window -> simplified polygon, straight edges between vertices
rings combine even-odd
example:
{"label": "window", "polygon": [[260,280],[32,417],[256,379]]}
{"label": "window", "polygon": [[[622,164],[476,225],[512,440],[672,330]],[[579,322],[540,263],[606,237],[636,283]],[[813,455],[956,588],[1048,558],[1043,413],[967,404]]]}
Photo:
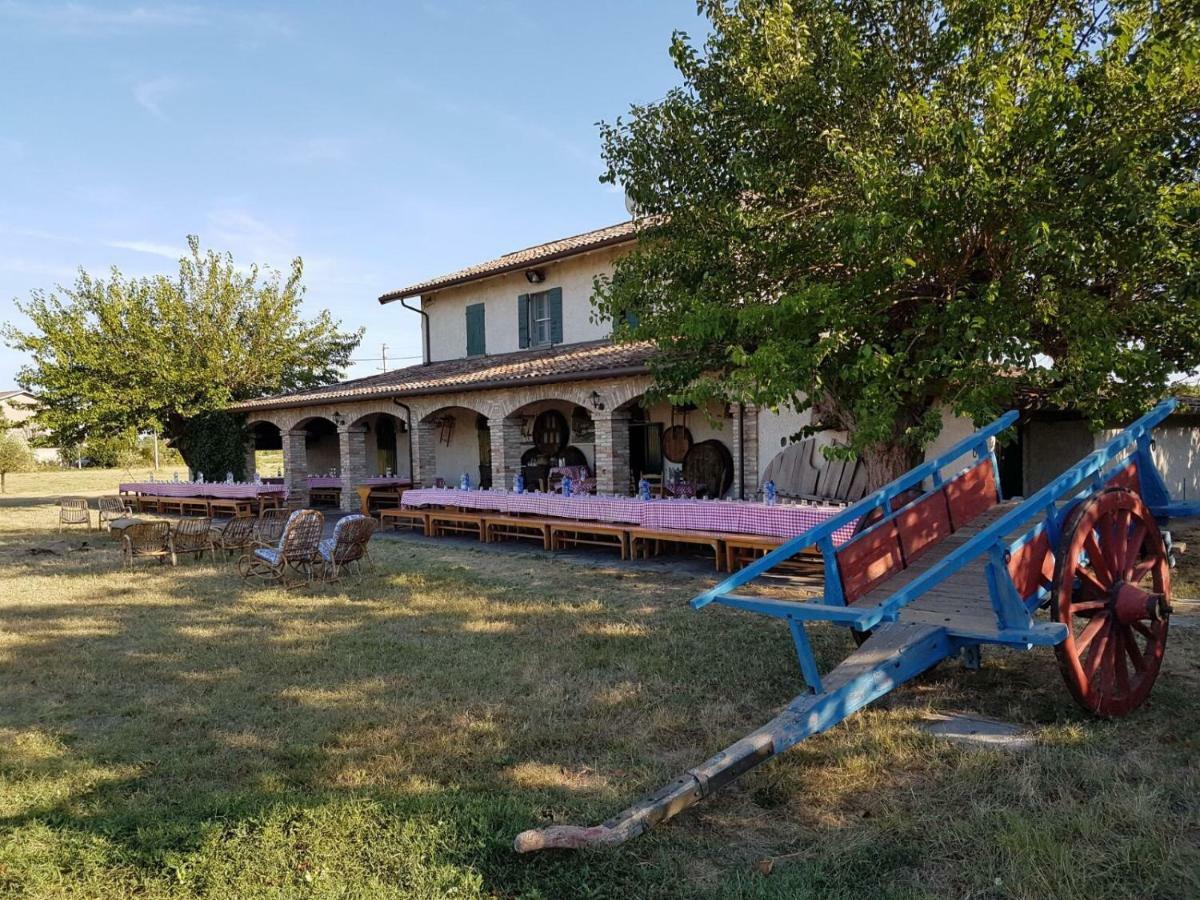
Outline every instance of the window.
{"label": "window", "polygon": [[484,304],[480,303],[466,306],[466,350],[467,356],[479,356],[486,354],[485,327],[485,309]]}
{"label": "window", "polygon": [[518,299],[518,311],[519,343],[521,348],[545,346],[562,343],[563,339],[562,306],[562,288],[553,288],[546,291],[521,295]]}

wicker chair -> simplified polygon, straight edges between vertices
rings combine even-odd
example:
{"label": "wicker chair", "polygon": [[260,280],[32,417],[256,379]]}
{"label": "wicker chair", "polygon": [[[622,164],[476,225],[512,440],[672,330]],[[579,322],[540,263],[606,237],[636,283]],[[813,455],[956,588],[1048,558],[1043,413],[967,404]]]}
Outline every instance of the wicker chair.
{"label": "wicker chair", "polygon": [[163,521],[137,523],[124,529],[122,536],[122,553],[124,564],[131,570],[136,559],[153,558],[163,564],[169,559],[172,565],[177,564],[173,546],[170,523]]}
{"label": "wicker chair", "polygon": [[212,528],[212,519],[208,517],[198,517],[194,518],[184,518],[175,523],[173,533],[173,543],[175,555],[192,554],[198,561],[206,551],[215,559],[215,550],[211,534]]}
{"label": "wicker chair", "polygon": [[260,545],[268,547],[275,546],[281,537],[286,524],[294,510],[281,507],[275,507],[261,510],[255,526],[255,539]]}
{"label": "wicker chair", "polygon": [[379,525],[374,518],[361,515],[350,515],[339,520],[335,526],[333,536],[320,541],[318,551],[322,561],[322,577],[326,580],[337,580],[343,571],[349,571],[352,564],[359,563],[354,568],[360,581],[362,567],[366,566],[373,571],[374,567],[368,553],[368,543]]}
{"label": "wicker chair", "polygon": [[292,512],[288,519],[277,544],[272,547],[257,547],[239,560],[238,567],[243,579],[249,580],[253,578],[279,582],[287,588],[299,582],[289,580],[289,572],[299,575],[302,583],[311,584],[323,564],[318,549],[324,524],[324,517],[318,510],[306,509]]}
{"label": "wicker chair", "polygon": [[131,517],[134,512],[122,496],[103,496],[98,499],[98,527],[102,529],[114,520]]}
{"label": "wicker chair", "polygon": [[84,525],[90,532],[91,526],[90,509],[86,498],[76,497],[64,497],[59,500],[59,532],[63,530],[65,526],[74,525]]}
{"label": "wicker chair", "polygon": [[224,559],[228,560],[230,553],[237,551],[246,551],[254,546],[256,542],[256,531],[257,519],[250,515],[239,515],[227,520],[224,525],[219,527],[215,526],[210,531],[214,552],[219,550],[222,554]]}

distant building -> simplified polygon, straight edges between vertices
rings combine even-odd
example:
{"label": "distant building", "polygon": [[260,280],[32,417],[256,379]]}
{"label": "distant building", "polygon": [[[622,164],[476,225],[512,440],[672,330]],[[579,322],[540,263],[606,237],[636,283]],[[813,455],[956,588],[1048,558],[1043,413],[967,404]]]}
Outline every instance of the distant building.
{"label": "distant building", "polygon": [[0,391],[0,418],[10,425],[15,424],[14,432],[22,437],[31,447],[35,460],[40,463],[53,463],[59,461],[59,448],[36,446],[37,441],[44,436],[44,431],[34,426],[31,420],[37,409],[37,400],[32,394],[23,390]]}

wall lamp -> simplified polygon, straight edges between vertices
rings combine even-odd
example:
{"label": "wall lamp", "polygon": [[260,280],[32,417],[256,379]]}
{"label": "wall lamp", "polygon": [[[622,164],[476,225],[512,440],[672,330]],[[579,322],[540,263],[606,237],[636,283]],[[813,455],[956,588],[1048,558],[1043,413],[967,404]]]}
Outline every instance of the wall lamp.
{"label": "wall lamp", "polygon": [[338,411],[335,411],[332,415],[332,421],[339,427],[344,426],[346,421],[342,414]]}
{"label": "wall lamp", "polygon": [[605,408],[605,404],[601,396],[597,391],[593,390],[591,397],[591,404],[592,408],[598,411],[603,411]]}
{"label": "wall lamp", "polygon": [[530,269],[525,271],[525,276],[528,282],[532,284],[539,284],[545,281],[545,275],[543,270],[539,269]]}

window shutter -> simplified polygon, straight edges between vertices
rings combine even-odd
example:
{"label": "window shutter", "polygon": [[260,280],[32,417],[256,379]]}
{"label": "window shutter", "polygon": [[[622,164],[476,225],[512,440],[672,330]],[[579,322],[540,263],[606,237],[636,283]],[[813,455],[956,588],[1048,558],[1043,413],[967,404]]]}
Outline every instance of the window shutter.
{"label": "window shutter", "polygon": [[528,348],[530,343],[529,326],[529,294],[523,294],[518,296],[518,324],[519,346],[521,349]]}
{"label": "window shutter", "polygon": [[485,308],[483,303],[466,306],[466,351],[468,356],[477,356],[486,354],[485,335]]}
{"label": "window shutter", "polygon": [[550,325],[551,335],[550,339],[552,344],[561,344],[563,340],[562,288],[553,288],[548,293],[548,299],[550,311]]}

